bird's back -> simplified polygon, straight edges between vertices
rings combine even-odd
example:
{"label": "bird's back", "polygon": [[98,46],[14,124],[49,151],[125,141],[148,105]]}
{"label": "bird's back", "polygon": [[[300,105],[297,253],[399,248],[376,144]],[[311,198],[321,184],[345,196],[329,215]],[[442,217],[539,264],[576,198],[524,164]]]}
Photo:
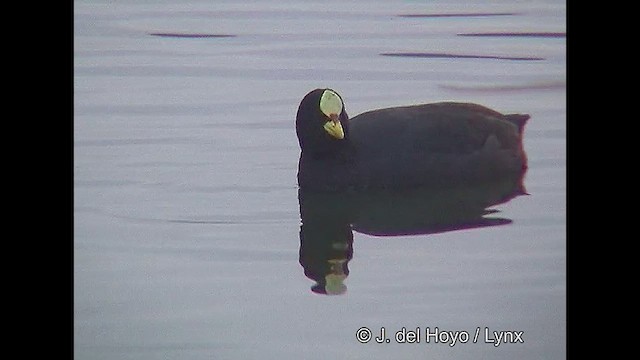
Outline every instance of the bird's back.
{"label": "bird's back", "polygon": [[522,148],[522,130],[529,116],[522,114],[505,115],[480,105],[467,103],[443,102],[437,103],[381,109],[365,112],[350,119],[351,140],[357,154],[360,170],[369,186],[393,187],[438,182],[449,183],[454,180],[490,177],[494,173],[502,173],[525,167],[526,160]]}

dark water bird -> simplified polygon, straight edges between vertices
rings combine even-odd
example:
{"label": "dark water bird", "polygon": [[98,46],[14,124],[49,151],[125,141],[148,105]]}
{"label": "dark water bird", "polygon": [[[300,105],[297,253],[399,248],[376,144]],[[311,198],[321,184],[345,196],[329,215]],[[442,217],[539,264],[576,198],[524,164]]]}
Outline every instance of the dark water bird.
{"label": "dark water bird", "polygon": [[307,94],[300,103],[296,119],[296,130],[301,150],[298,172],[298,184],[301,189],[315,191],[373,190],[380,189],[402,189],[426,186],[447,186],[471,184],[502,179],[506,177],[518,177],[527,167],[527,160],[522,143],[524,126],[530,116],[526,114],[503,114],[478,104],[454,102],[443,102],[381,109],[365,112],[349,119],[341,96],[332,89],[315,89]]}

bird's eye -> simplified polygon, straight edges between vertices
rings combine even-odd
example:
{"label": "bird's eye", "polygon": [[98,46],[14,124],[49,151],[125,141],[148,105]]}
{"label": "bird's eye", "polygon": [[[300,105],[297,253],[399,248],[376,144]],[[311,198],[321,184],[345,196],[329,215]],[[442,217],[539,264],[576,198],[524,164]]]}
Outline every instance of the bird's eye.
{"label": "bird's eye", "polygon": [[332,114],[340,115],[342,111],[343,107],[343,103],[339,95],[332,90],[328,89],[323,92],[320,101],[320,109],[327,117],[331,117],[331,113]]}

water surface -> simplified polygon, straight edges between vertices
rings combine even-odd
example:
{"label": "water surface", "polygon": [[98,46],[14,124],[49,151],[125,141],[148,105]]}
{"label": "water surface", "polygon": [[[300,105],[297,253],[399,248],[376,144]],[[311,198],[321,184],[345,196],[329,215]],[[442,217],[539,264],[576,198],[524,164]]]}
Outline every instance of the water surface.
{"label": "water surface", "polygon": [[[74,6],[74,346],[76,359],[387,359],[391,358],[506,359],[564,358],[566,351],[566,216],[566,69],[565,36],[514,36],[514,34],[565,34],[565,4],[561,1],[387,1],[316,2],[290,1],[117,1],[75,1]],[[471,226],[432,231],[381,233],[379,211],[354,226],[352,242],[347,241],[348,275],[342,280],[347,292],[331,296],[312,291],[314,285],[300,261],[301,218],[296,177],[299,151],[294,126],[296,109],[304,94],[317,87],[332,87],[342,95],[350,116],[376,108],[449,100],[477,102],[505,113],[530,113],[524,144],[530,163],[524,181],[528,193],[488,207],[491,226]],[[453,345],[425,341],[425,328],[469,333],[471,340]],[[484,330],[521,332],[523,343],[500,344],[483,342]],[[356,330],[366,326],[378,337],[383,326],[393,341],[381,344],[357,342]],[[401,328],[422,330],[421,344],[397,344],[393,336]],[[385,56],[380,54],[441,54],[436,56]],[[482,330],[475,344],[472,340],[477,328]]]}

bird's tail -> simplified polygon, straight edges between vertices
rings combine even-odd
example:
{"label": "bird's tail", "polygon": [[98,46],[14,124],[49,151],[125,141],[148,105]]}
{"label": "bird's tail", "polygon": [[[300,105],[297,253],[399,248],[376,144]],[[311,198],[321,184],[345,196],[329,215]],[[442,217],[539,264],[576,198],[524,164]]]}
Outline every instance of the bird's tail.
{"label": "bird's tail", "polygon": [[507,120],[517,126],[518,128],[519,135],[522,136],[526,122],[530,119],[530,115],[528,114],[508,114],[505,116]]}

